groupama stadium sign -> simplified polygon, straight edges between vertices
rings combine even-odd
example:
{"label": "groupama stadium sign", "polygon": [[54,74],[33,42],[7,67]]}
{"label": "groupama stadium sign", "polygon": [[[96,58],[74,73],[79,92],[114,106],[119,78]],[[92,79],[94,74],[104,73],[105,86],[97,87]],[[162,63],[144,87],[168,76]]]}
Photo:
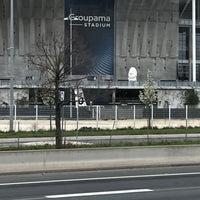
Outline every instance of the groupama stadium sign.
{"label": "groupama stadium sign", "polygon": [[71,25],[78,25],[86,27],[97,28],[110,28],[111,26],[111,17],[109,16],[91,16],[93,15],[84,16],[72,14],[68,15],[70,16],[64,18],[64,20],[68,20],[72,22],[73,24]]}
{"label": "groupama stadium sign", "polygon": [[[104,76],[108,77],[113,76],[114,72],[114,0],[65,0],[65,18],[64,16],[65,24],[65,30],[66,38],[71,37],[73,44],[73,51],[77,52],[79,53],[73,54],[72,65],[73,66],[72,71],[72,75],[100,76]],[[83,55],[80,64],[78,61],[79,55]],[[66,63],[70,61],[70,59],[66,59]],[[67,55],[71,54],[67,51]]]}

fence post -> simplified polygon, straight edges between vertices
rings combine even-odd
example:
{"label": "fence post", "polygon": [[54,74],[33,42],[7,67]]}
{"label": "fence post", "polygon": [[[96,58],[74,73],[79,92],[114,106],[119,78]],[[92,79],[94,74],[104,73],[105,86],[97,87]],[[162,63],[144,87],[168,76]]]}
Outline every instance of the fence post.
{"label": "fence post", "polygon": [[186,105],[186,130],[188,127],[188,105]]}
{"label": "fence post", "polygon": [[67,129],[66,124],[65,114],[66,108],[67,106],[65,104],[63,112],[64,120],[64,130],[66,130]]}
{"label": "fence post", "polygon": [[92,108],[92,119],[95,119],[95,109],[93,105]]}
{"label": "fence post", "polygon": [[98,114],[99,110],[99,106],[97,104],[96,109],[96,130],[98,130],[98,126],[99,116],[99,112]]}
{"label": "fence post", "polygon": [[134,119],[133,126],[134,130],[135,129],[135,125],[136,115],[136,108],[134,104],[133,106],[133,121]]}
{"label": "fence post", "polygon": [[61,131],[65,130],[64,129],[64,105],[62,105],[61,112],[61,116],[62,120],[61,125]]}
{"label": "fence post", "polygon": [[38,105],[35,106],[36,112],[36,124],[35,131],[38,131]]}
{"label": "fence post", "polygon": [[79,102],[77,102],[76,113],[76,128],[78,134],[79,124]]}
{"label": "fence post", "polygon": [[115,129],[117,129],[117,125],[118,115],[118,107],[119,106],[115,105]]}
{"label": "fence post", "polygon": [[16,105],[14,105],[14,122],[15,128],[14,129],[16,133],[17,131],[17,124],[16,117],[16,113],[17,109],[16,111]]}
{"label": "fence post", "polygon": [[98,119],[101,119],[101,106],[98,106]]}
{"label": "fence post", "polygon": [[73,108],[72,101],[72,89],[70,87],[70,119],[72,119],[73,115],[73,109],[72,106]]}
{"label": "fence post", "polygon": [[188,123],[188,105],[186,105],[186,128],[185,139],[187,139],[187,135]]}
{"label": "fence post", "polygon": [[151,127],[153,130],[153,122],[154,118],[153,117],[154,113],[153,108],[153,103],[151,106]]}
{"label": "fence post", "polygon": [[171,105],[169,103],[169,125],[168,125],[170,129],[171,125]]}

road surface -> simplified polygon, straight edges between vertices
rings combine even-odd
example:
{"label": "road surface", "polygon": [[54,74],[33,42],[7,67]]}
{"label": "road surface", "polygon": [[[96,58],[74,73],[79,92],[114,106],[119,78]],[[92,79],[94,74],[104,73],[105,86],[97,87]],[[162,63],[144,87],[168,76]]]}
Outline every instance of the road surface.
{"label": "road surface", "polygon": [[179,199],[184,200],[199,200],[200,196],[200,170],[199,166],[191,166],[189,167],[166,167],[158,168],[134,169],[112,170],[98,171],[66,172],[41,174],[15,175],[0,176],[0,199],[5,200],[51,200],[49,199],[64,200],[118,200],[175,200]]}

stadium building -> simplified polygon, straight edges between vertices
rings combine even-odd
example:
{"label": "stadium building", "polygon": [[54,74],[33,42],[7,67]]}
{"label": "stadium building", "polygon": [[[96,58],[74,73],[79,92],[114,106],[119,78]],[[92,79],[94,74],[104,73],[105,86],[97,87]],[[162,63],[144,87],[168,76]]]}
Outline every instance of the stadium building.
{"label": "stadium building", "polygon": [[[88,77],[79,84],[82,89],[87,103],[100,104],[131,104],[139,102],[138,95],[144,84],[148,70],[152,71],[154,80],[158,83],[158,107],[167,107],[170,103],[172,107],[180,107],[184,106],[183,99],[184,90],[193,89],[200,93],[200,0],[97,0],[14,0],[13,8],[10,2],[13,0],[0,0],[0,104],[3,105],[9,104],[10,94],[10,81],[14,76],[14,82],[13,87],[15,103],[38,103],[37,93],[40,89],[38,80],[39,74],[29,69],[29,64],[26,57],[31,50],[38,39],[45,35],[46,39],[55,30],[62,35],[70,33],[64,36],[73,39],[74,35],[79,35],[78,40],[86,42],[90,56],[90,60],[85,65],[81,65],[73,70],[73,62],[71,63],[72,67],[71,75],[78,76],[84,76]],[[12,7],[14,12],[13,31],[12,35],[11,21]],[[68,99],[70,86],[65,84],[66,96]]]}

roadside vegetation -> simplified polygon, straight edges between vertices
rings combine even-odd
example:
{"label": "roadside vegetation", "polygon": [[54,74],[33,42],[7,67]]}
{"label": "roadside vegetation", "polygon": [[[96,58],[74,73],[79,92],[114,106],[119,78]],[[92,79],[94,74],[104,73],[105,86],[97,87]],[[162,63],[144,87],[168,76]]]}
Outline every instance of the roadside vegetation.
{"label": "roadside vegetation", "polygon": [[[188,134],[196,133],[200,133],[200,127],[192,128],[187,128],[181,127],[183,128],[172,128],[156,129],[156,128],[148,130],[148,129],[135,129],[127,128],[129,129],[106,130],[95,130],[88,128],[84,128],[78,131],[63,131],[61,136],[65,137],[65,142],[62,147],[63,149],[84,148],[91,148],[114,147],[122,147],[139,146],[143,146],[176,145],[200,145],[200,140],[190,140],[186,138]],[[149,135],[150,134],[186,134],[180,141],[168,141],[164,140],[159,142],[151,141],[150,139],[145,142],[138,143],[130,142],[118,142],[108,141],[104,143],[96,144],[87,144],[72,142],[68,142],[67,137],[74,136],[75,138],[78,136],[104,136],[125,135],[147,135],[147,131]],[[0,138],[16,138],[21,139],[19,138],[41,137],[55,137],[55,131],[43,131],[33,132],[0,132]],[[21,145],[19,144],[15,146],[5,147],[0,147],[0,151],[6,151],[27,150],[47,150],[56,149],[56,145],[47,144],[39,145]]]}

